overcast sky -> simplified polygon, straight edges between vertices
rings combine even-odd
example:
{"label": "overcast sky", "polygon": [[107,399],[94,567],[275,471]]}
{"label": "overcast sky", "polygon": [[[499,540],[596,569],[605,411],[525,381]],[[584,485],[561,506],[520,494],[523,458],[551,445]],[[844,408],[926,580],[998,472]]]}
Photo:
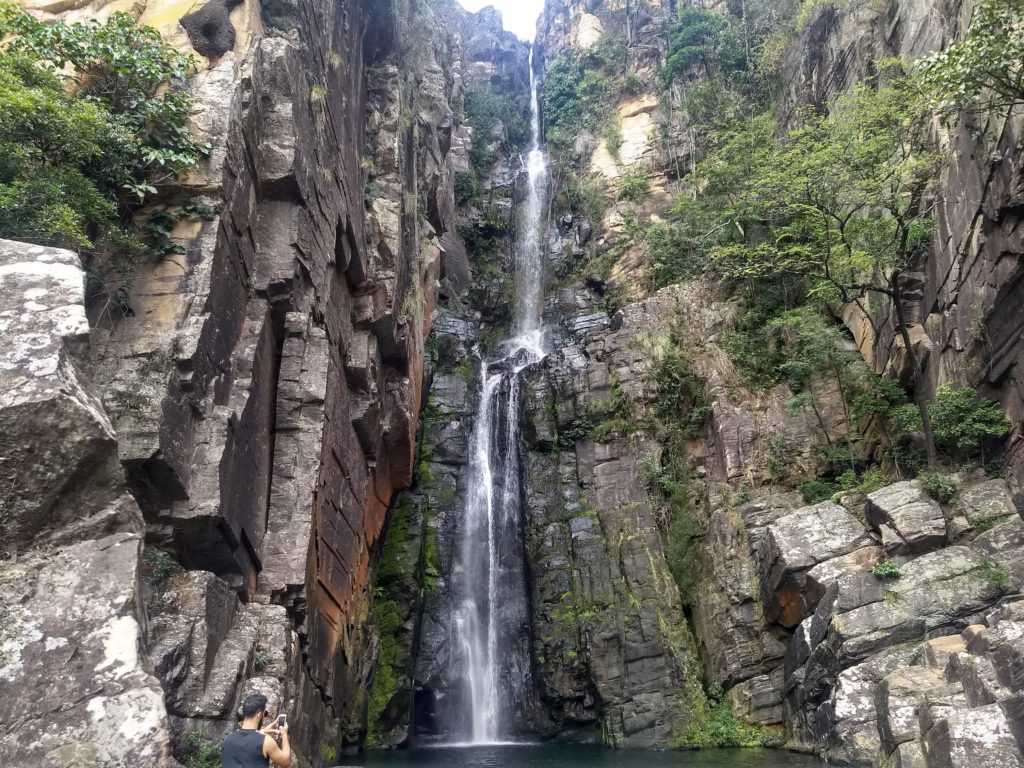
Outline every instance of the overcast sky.
{"label": "overcast sky", "polygon": [[522,39],[533,40],[535,33],[536,21],[541,12],[544,0],[459,0],[462,6],[472,11],[476,11],[489,5],[493,5],[502,13],[505,29],[514,33]]}

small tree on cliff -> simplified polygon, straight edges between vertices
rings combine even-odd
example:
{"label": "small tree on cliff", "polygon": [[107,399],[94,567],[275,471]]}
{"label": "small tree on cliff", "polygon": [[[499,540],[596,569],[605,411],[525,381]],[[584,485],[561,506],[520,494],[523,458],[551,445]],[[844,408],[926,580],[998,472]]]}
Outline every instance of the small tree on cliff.
{"label": "small tree on cliff", "polygon": [[[903,75],[890,75],[886,85],[864,84],[836,101],[828,115],[805,114],[802,126],[789,133],[778,151],[730,206],[738,228],[746,220],[743,242],[720,246],[712,254],[727,277],[748,280],[770,276],[808,280],[812,295],[826,301],[856,303],[871,321],[863,302],[870,293],[888,296],[894,307],[898,326],[912,370],[916,393],[920,391],[921,365],[910,336],[904,305],[905,273],[920,260],[932,236],[931,195],[938,168],[938,157],[926,149],[926,108],[919,92]],[[928,410],[917,396],[930,466],[935,464],[935,447]],[[748,226],[753,218],[760,226]]]}
{"label": "small tree on cliff", "polygon": [[963,39],[924,58],[920,63],[922,81],[934,100],[949,110],[980,108],[994,110],[1009,108],[1024,99],[1024,0],[977,0],[971,22]]}

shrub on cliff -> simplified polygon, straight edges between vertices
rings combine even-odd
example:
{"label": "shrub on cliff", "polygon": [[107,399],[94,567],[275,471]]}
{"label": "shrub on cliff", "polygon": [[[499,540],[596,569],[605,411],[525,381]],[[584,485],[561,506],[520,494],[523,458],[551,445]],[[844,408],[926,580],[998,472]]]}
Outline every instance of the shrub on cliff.
{"label": "shrub on cliff", "polygon": [[722,34],[730,24],[726,16],[695,6],[683,8],[679,16],[669,29],[669,43],[662,75],[666,82],[697,67],[703,70],[705,76],[710,77],[715,69],[723,38]]}
{"label": "shrub on cliff", "polygon": [[105,247],[138,248],[123,227],[127,216],[162,183],[193,167],[206,148],[193,140],[185,124],[192,104],[184,86],[195,63],[166,44],[155,30],[139,25],[125,13],[115,13],[104,23],[67,24],[63,22],[42,23],[11,4],[0,4],[0,139],[0,236],[74,248],[85,253],[100,241]]}
{"label": "shrub on cliff", "polygon": [[924,58],[920,68],[922,80],[936,102],[950,110],[978,107],[989,109],[1008,108],[1024,99],[1024,0],[979,0],[974,8],[972,20],[964,39]]}
{"label": "shrub on cliff", "polygon": [[[948,383],[940,386],[928,408],[936,442],[943,451],[956,458],[965,459],[981,456],[983,463],[986,444],[1004,438],[1013,426],[999,404],[980,396],[975,389],[969,387],[955,388]],[[904,410],[900,424],[905,431],[913,431],[921,428],[919,414],[911,410]]]}

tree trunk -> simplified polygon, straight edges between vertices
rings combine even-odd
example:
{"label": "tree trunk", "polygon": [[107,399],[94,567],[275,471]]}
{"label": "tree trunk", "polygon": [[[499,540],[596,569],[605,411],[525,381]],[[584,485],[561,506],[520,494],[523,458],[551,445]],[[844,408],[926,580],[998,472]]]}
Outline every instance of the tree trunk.
{"label": "tree trunk", "polygon": [[898,327],[906,349],[907,354],[911,362],[914,387],[913,397],[921,417],[923,431],[926,444],[928,468],[933,471],[937,464],[937,455],[930,417],[927,406],[921,395],[921,383],[923,379],[923,374],[918,356],[912,345],[901,300],[899,284],[900,271],[895,271],[892,276],[891,283],[893,291],[892,296],[896,311]]}

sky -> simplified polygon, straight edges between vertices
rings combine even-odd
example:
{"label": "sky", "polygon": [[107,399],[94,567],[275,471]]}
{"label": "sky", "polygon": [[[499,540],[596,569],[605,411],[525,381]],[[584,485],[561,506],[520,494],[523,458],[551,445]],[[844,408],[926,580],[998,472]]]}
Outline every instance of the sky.
{"label": "sky", "polygon": [[502,13],[505,29],[514,33],[522,39],[533,40],[535,33],[536,21],[542,10],[544,0],[458,0],[462,6],[472,11],[476,11],[489,5],[493,5]]}

